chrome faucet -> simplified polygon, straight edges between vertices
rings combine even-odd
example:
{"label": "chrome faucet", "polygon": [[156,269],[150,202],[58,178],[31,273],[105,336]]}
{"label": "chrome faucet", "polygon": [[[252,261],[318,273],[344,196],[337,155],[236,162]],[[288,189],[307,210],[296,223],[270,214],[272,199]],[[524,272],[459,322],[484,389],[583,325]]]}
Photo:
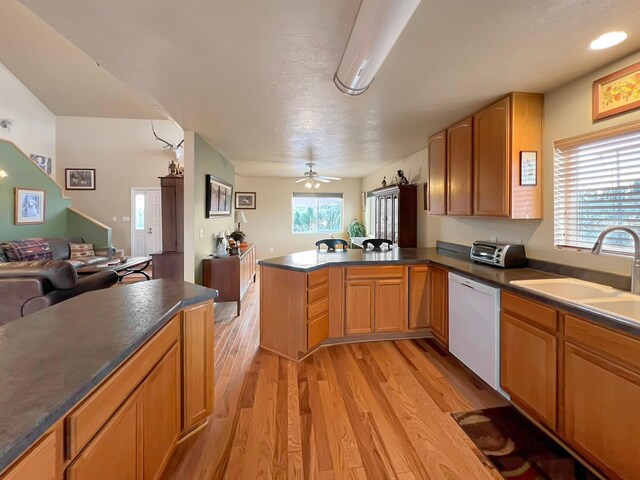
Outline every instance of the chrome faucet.
{"label": "chrome faucet", "polygon": [[601,232],[592,248],[591,253],[595,255],[600,255],[604,239],[610,232],[619,231],[629,234],[633,238],[634,244],[634,257],[631,280],[631,293],[638,295],[640,295],[640,236],[632,229],[628,227],[617,227],[616,226],[607,228]]}

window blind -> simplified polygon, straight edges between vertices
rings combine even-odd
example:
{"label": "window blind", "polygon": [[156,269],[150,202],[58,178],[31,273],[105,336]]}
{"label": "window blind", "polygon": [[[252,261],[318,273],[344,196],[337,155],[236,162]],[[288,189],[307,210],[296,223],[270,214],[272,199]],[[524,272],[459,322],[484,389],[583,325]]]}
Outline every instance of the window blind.
{"label": "window blind", "polygon": [[[554,210],[555,214],[554,234],[556,246],[583,249],[590,249],[603,229],[612,226],[627,226],[640,231],[640,124],[636,123],[561,142],[555,144]],[[602,250],[618,254],[633,254],[633,242],[630,236],[624,233],[615,232],[608,236]]]}

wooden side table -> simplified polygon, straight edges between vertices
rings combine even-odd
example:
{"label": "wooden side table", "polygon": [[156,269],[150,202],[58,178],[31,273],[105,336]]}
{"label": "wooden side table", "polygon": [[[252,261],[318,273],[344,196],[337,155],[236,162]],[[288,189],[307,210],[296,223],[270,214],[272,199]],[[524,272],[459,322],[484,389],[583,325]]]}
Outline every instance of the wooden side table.
{"label": "wooden side table", "polygon": [[238,255],[217,258],[212,256],[203,260],[203,282],[204,286],[218,290],[219,294],[215,302],[237,302],[237,315],[240,315],[242,299],[251,285],[256,279],[256,267],[255,244],[248,244],[247,248],[241,248]]}

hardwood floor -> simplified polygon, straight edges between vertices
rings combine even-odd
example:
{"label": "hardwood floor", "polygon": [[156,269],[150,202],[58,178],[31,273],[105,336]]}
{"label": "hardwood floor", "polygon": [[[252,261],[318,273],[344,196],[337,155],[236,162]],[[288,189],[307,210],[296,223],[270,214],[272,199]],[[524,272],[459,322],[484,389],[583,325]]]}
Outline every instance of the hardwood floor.
{"label": "hardwood floor", "polygon": [[234,316],[235,304],[217,304],[215,308],[215,410],[205,429],[179,445],[164,474],[163,479],[342,479],[502,479],[492,466],[483,464],[482,456],[451,417],[449,413],[505,405],[505,401],[480,381],[474,378],[432,340],[367,343],[323,348],[298,364],[259,349],[259,288],[257,283],[248,292],[239,318]]}

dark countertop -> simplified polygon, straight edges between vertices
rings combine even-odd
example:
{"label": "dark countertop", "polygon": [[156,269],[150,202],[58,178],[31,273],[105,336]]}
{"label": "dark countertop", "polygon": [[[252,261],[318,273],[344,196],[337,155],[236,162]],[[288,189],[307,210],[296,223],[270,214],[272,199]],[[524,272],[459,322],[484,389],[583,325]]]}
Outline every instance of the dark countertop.
{"label": "dark countertop", "polygon": [[346,266],[363,265],[421,264],[430,263],[501,289],[511,291],[553,307],[611,328],[640,337],[640,322],[633,322],[592,310],[588,307],[567,302],[535,293],[509,283],[515,280],[562,278],[562,276],[540,270],[528,268],[502,269],[471,262],[467,256],[451,253],[434,248],[396,248],[388,251],[366,251],[355,249],[328,253],[314,250],[258,261],[261,266],[308,272],[328,266],[342,265]]}
{"label": "dark countertop", "polygon": [[43,434],[79,402],[82,398],[116,369],[134,352],[157,332],[179,311],[190,305],[214,299],[218,291],[180,281],[152,280],[86,293],[0,327],[0,472],[16,459]]}

